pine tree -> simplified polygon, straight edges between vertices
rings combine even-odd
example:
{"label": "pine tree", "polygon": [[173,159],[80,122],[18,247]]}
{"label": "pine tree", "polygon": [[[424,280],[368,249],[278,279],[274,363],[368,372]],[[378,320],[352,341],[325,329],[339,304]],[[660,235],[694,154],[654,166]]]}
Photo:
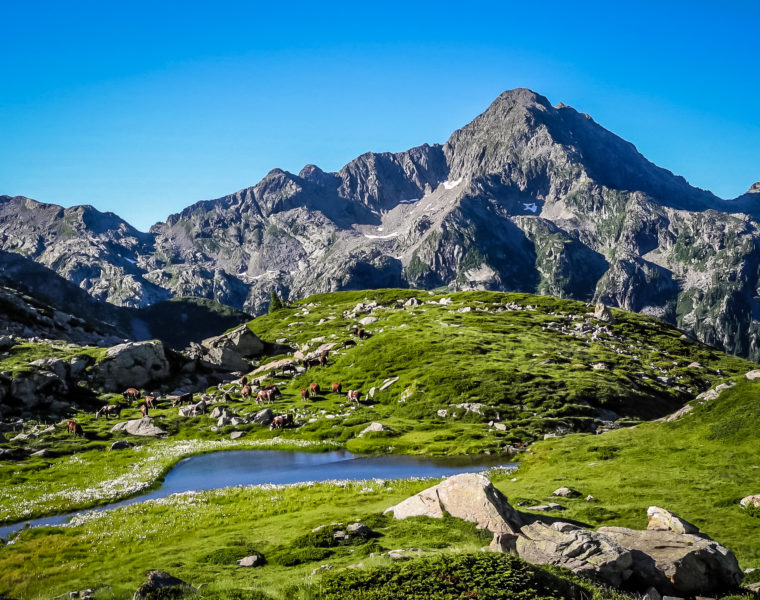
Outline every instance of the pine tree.
{"label": "pine tree", "polygon": [[270,314],[277,310],[282,309],[284,306],[282,301],[276,292],[272,290],[270,295],[270,299],[269,312]]}

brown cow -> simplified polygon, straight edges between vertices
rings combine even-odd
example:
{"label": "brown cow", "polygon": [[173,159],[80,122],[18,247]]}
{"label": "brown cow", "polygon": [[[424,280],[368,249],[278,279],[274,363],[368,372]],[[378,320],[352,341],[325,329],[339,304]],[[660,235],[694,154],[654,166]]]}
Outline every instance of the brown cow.
{"label": "brown cow", "polygon": [[263,403],[265,400],[268,404],[272,402],[274,398],[273,390],[266,389],[262,389],[262,390],[258,392],[256,399],[257,403]]}
{"label": "brown cow", "polygon": [[304,358],[303,361],[304,366],[307,370],[320,364],[320,362],[319,358]]}
{"label": "brown cow", "polygon": [[359,403],[360,397],[360,391],[358,390],[349,390],[347,394],[347,400]]}
{"label": "brown cow", "polygon": [[123,397],[128,400],[136,400],[141,397],[141,393],[137,388],[130,387],[123,392]]}
{"label": "brown cow", "polygon": [[80,424],[73,420],[67,420],[67,430],[69,434],[73,434],[76,437],[83,437],[83,430]]}
{"label": "brown cow", "polygon": [[339,382],[333,382],[331,385],[331,389],[332,393],[342,394],[342,384]]}
{"label": "brown cow", "polygon": [[354,334],[361,339],[366,339],[370,337],[371,337],[371,333],[363,329],[358,328],[354,330]]}
{"label": "brown cow", "polygon": [[248,380],[246,376],[242,376],[239,381],[241,385],[245,386],[248,382]]}
{"label": "brown cow", "polygon": [[244,385],[241,391],[241,397],[244,398],[250,398],[252,395],[253,391],[251,386],[249,385]]}
{"label": "brown cow", "polygon": [[139,408],[143,418],[148,416],[148,406],[144,403],[140,404]]}
{"label": "brown cow", "polygon": [[302,389],[300,390],[301,398],[303,401],[308,400],[310,396],[309,390],[307,389]]}
{"label": "brown cow", "polygon": [[309,388],[310,395],[319,395],[321,391],[319,384],[314,382],[310,383]]}
{"label": "brown cow", "polygon": [[145,399],[145,405],[151,409],[155,409],[155,397],[152,395],[148,395]]}
{"label": "brown cow", "polygon": [[181,395],[174,398],[172,402],[172,406],[175,407],[183,405],[186,403],[191,404],[193,403],[193,393],[187,393]]}
{"label": "brown cow", "polygon": [[319,358],[319,362],[320,366],[326,366],[328,361],[329,350],[325,350],[320,354]]}
{"label": "brown cow", "polygon": [[107,419],[111,414],[118,418],[120,415],[122,410],[120,406],[115,404],[113,405],[107,405],[100,408],[95,414],[96,419],[103,414]]}
{"label": "brown cow", "polygon": [[282,396],[282,394],[279,389],[276,385],[272,384],[273,385],[262,386],[262,389],[265,390],[270,391],[273,398],[277,396]]}
{"label": "brown cow", "polygon": [[293,418],[292,414],[282,414],[274,417],[270,425],[270,430],[279,429],[293,425]]}

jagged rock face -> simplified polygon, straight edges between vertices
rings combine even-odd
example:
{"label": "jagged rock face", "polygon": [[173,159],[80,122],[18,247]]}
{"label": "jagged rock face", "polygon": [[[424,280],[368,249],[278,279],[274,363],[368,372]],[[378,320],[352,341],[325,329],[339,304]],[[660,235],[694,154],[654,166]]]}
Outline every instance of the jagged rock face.
{"label": "jagged rock face", "polygon": [[206,297],[256,313],[266,309],[272,289],[287,300],[335,290],[407,286],[537,292],[600,302],[661,317],[720,348],[758,360],[758,306],[760,183],[735,200],[724,201],[649,162],[631,145],[568,106],[554,106],[533,91],[522,89],[505,92],[482,114],[441,145],[424,145],[399,153],[364,154],[332,174],[308,164],[298,175],[275,169],[255,186],[216,200],[200,202],[154,226],[149,234],[140,234],[113,215],[99,213],[90,207],[63,209],[22,198],[0,197],[0,249],[13,249],[49,266],[97,297],[119,304],[143,306],[168,296],[191,295]]}

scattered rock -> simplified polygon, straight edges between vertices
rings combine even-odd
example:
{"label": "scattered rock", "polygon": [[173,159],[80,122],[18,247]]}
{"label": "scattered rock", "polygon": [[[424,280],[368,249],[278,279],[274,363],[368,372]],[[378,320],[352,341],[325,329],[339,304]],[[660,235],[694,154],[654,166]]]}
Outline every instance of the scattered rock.
{"label": "scattered rock", "polygon": [[230,439],[233,440],[238,439],[244,436],[246,432],[239,431],[235,431],[230,434]]}
{"label": "scattered rock", "polygon": [[750,495],[745,497],[741,499],[740,504],[741,507],[745,508],[749,506],[757,507],[760,506],[760,493],[755,495]]}
{"label": "scattered rock", "polygon": [[594,317],[599,320],[604,322],[611,323],[616,322],[609,308],[605,304],[601,303],[597,303],[595,307],[594,313]]}
{"label": "scattered rock", "polygon": [[380,385],[379,391],[384,391],[390,387],[392,385],[398,381],[399,381],[400,377],[396,376],[396,377],[386,379],[381,386]]}
{"label": "scattered rock", "polygon": [[441,418],[445,418],[448,416],[448,412],[447,409],[438,409],[436,415]]}
{"label": "scattered rock", "polygon": [[569,487],[560,487],[553,492],[552,496],[564,497],[569,498],[580,497],[581,493],[574,489]]}
{"label": "scattered rock", "polygon": [[259,411],[251,418],[251,422],[256,424],[265,425],[269,425],[272,421],[274,417],[274,414],[272,410],[268,408]]}
{"label": "scattered rock", "polygon": [[132,447],[131,443],[125,440],[118,440],[113,442],[109,448],[109,451],[120,450],[128,449]]}
{"label": "scattered rock", "polygon": [[521,522],[520,515],[508,502],[506,497],[483,475],[471,473],[465,473],[453,476],[389,508],[384,512],[392,512],[395,518],[402,519],[415,516],[426,516],[434,518],[442,518],[445,512],[455,517],[476,523],[478,528],[484,528],[496,533],[515,533]]}
{"label": "scattered rock", "polygon": [[392,432],[392,429],[378,422],[373,422],[363,430],[359,433],[357,437],[361,438],[368,433],[373,433]]}
{"label": "scattered rock", "polygon": [[665,509],[655,506],[651,506],[647,509],[648,521],[647,529],[655,531],[673,531],[677,533],[688,534],[699,533],[699,528],[681,518],[675,514]]}
{"label": "scattered rock", "polygon": [[632,573],[633,556],[631,552],[604,534],[582,529],[567,523],[555,523],[551,526],[541,522],[535,522],[520,529],[521,536],[517,539],[516,548],[519,556],[531,564],[545,564],[556,565],[587,576],[594,576],[613,586],[620,586]]}
{"label": "scattered rock", "polygon": [[536,512],[541,512],[558,511],[565,510],[565,508],[559,504],[555,503],[549,503],[545,504],[527,507],[526,510]]}
{"label": "scattered rock", "polygon": [[126,422],[118,423],[111,428],[111,432],[123,431],[132,435],[145,436],[154,436],[165,435],[167,432],[154,425],[152,417],[142,417],[144,418],[131,420]]}
{"label": "scattered rock", "polygon": [[754,380],[755,379],[760,378],[760,369],[755,369],[757,370],[752,370],[746,373],[746,378],[750,380]]}
{"label": "scattered rock", "polygon": [[244,567],[256,567],[261,566],[265,564],[264,557],[258,554],[254,554],[243,558],[237,561],[239,566]]}
{"label": "scattered rock", "polygon": [[31,453],[30,457],[31,456],[38,457],[45,457],[49,456],[50,452],[46,449],[41,449],[41,450]]}
{"label": "scattered rock", "polygon": [[372,324],[378,321],[378,318],[376,317],[371,316],[367,316],[358,321],[359,324],[365,326]]}
{"label": "scattered rock", "polygon": [[696,400],[709,401],[716,399],[722,392],[734,386],[736,384],[732,381],[722,383],[711,389],[700,394],[696,398]]}
{"label": "scattered rock", "polygon": [[148,573],[147,581],[137,589],[132,600],[148,600],[153,596],[169,596],[168,592],[181,593],[192,593],[196,592],[196,588],[181,580],[163,571],[157,570],[153,570]]}
{"label": "scattered rock", "polygon": [[417,298],[409,298],[404,304],[404,306],[409,307],[414,307],[419,306],[420,302]]}
{"label": "scattered rock", "polygon": [[202,341],[200,345],[208,350],[216,348],[226,348],[235,352],[240,356],[249,358],[261,355],[264,351],[264,344],[246,325],[242,325],[232,330],[219,336],[208,338]]}
{"label": "scattered rock", "polygon": [[632,552],[633,563],[630,583],[642,589],[653,586],[663,594],[681,594],[686,595],[707,594],[737,587],[741,582],[743,575],[733,552],[704,536],[677,533],[673,531],[647,530],[640,531],[617,527],[601,527],[598,531]]}

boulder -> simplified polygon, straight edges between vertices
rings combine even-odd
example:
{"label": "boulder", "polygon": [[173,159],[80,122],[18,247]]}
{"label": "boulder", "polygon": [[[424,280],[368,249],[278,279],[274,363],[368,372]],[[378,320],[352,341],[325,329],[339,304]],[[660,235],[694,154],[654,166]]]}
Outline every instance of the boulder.
{"label": "boulder", "polygon": [[582,529],[567,523],[558,522],[550,525],[538,521],[522,528],[516,543],[517,554],[524,560],[533,564],[546,564],[559,566],[580,574],[597,578],[613,586],[619,586],[630,577],[632,571],[633,557],[631,552],[604,534]]}
{"label": "boulder", "polygon": [[580,497],[581,493],[574,489],[569,487],[560,487],[553,492],[551,496],[565,497],[567,498]]}
{"label": "boulder", "polygon": [[54,400],[56,396],[67,394],[68,388],[66,382],[53,372],[45,371],[34,371],[18,375],[12,380],[10,388],[10,395],[22,403],[25,408],[35,408],[42,405],[48,404]]}
{"label": "boulder", "polygon": [[210,412],[210,418],[215,419],[219,419],[220,417],[229,418],[233,415],[230,412],[227,407],[217,406]]}
{"label": "boulder", "polygon": [[616,322],[609,308],[605,304],[601,303],[597,303],[595,307],[594,313],[594,317],[599,320],[604,322],[611,323]]}
{"label": "boulder", "polygon": [[396,377],[386,379],[381,386],[380,385],[379,391],[384,391],[390,387],[392,385],[398,381],[399,381],[400,377],[396,376]]}
{"label": "boulder", "polygon": [[230,434],[230,439],[233,440],[238,439],[244,436],[246,432],[239,431],[235,431]]}
{"label": "boulder", "polygon": [[400,519],[416,516],[426,516],[434,518],[442,518],[445,511],[452,516],[476,523],[478,528],[487,529],[494,533],[514,533],[521,524],[520,515],[508,502],[506,497],[483,475],[472,473],[463,473],[448,478],[442,482],[423,491],[389,508],[384,512],[392,512],[395,518]]}
{"label": "boulder", "polygon": [[30,362],[29,364],[38,368],[39,369],[54,373],[60,380],[67,380],[69,373],[69,365],[61,359],[51,358],[44,358]]}
{"label": "boulder", "polygon": [[733,553],[721,545],[705,536],[656,530],[635,530],[619,527],[601,527],[598,531],[632,553],[633,563],[630,584],[644,590],[653,585],[661,594],[694,595],[703,595],[735,588],[740,584],[743,574]]}
{"label": "boulder", "polygon": [[366,326],[374,323],[378,321],[378,317],[368,316],[359,320],[358,323],[363,326]]}
{"label": "boulder", "polygon": [[392,432],[391,428],[378,422],[373,422],[359,433],[357,437],[361,438],[368,433],[373,433]]}
{"label": "boulder", "polygon": [[749,506],[757,507],[760,506],[760,493],[755,495],[750,495],[745,497],[740,500],[740,507],[746,508]]}
{"label": "boulder", "polygon": [[120,450],[128,449],[132,447],[131,443],[125,440],[118,440],[113,442],[109,448],[109,451]]}
{"label": "boulder", "polygon": [[681,518],[675,514],[665,509],[651,505],[647,510],[648,520],[647,530],[664,531],[673,531],[677,533],[688,534],[699,533],[699,528]]}
{"label": "boulder", "polygon": [[239,566],[244,567],[255,567],[262,566],[264,563],[263,557],[259,555],[255,554],[256,555],[251,555],[237,561]]}
{"label": "boulder", "polygon": [[264,343],[244,324],[224,334],[206,339],[201,342],[201,346],[207,350],[218,348],[226,348],[232,350],[240,356],[249,358],[259,356],[264,353]]}
{"label": "boulder", "polygon": [[177,595],[184,593],[193,593],[197,591],[193,586],[163,571],[157,570],[153,570],[148,572],[147,581],[134,592],[133,600],[148,600],[154,597],[177,597]]}
{"label": "boulder", "polygon": [[757,378],[760,378],[760,369],[756,369],[750,371],[745,374],[746,378],[750,380],[753,380]]}
{"label": "boulder", "polygon": [[225,347],[216,347],[206,349],[202,355],[201,362],[205,366],[231,372],[236,371],[245,372],[250,370],[251,366],[249,362],[244,359],[243,355],[231,348]]}
{"label": "boulder", "polygon": [[151,417],[144,417],[140,419],[136,419],[121,423],[118,423],[111,428],[111,432],[123,431],[132,435],[143,436],[154,436],[165,435],[167,432],[154,425]]}
{"label": "boulder", "polygon": [[266,408],[259,411],[251,418],[251,422],[256,424],[265,425],[269,425],[272,421],[274,417],[274,412],[270,409]]}
{"label": "boulder", "polygon": [[163,344],[159,341],[145,341],[120,344],[107,349],[105,359],[93,367],[93,373],[94,381],[102,385],[107,392],[120,392],[129,387],[142,387],[154,382],[162,381],[170,376],[170,366],[165,354]]}

